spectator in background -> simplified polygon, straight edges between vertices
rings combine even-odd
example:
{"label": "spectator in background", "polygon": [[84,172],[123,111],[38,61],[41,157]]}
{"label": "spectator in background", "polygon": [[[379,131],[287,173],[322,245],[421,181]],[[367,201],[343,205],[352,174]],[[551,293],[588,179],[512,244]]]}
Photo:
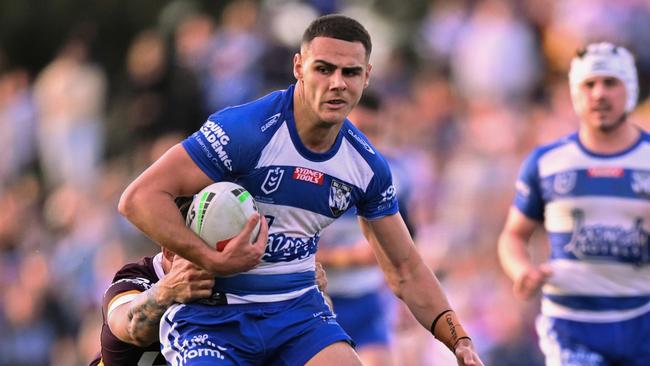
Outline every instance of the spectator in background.
{"label": "spectator in background", "polygon": [[509,103],[515,105],[526,101],[531,94],[540,76],[536,41],[529,25],[525,20],[516,17],[511,2],[500,0],[485,0],[476,3],[470,16],[459,30],[455,31],[455,46],[450,55],[450,64],[453,78],[461,94],[469,100],[477,98],[487,99],[499,103]]}
{"label": "spectator in background", "polygon": [[67,183],[77,188],[87,189],[97,182],[100,160],[103,156],[104,134],[103,119],[107,88],[107,82],[103,70],[89,60],[89,54],[93,39],[93,26],[80,26],[65,43],[54,60],[38,75],[34,87],[38,124],[36,131],[38,140],[38,151],[47,186],[52,187]]}
{"label": "spectator in background", "polygon": [[128,50],[126,64],[127,76],[122,85],[118,86],[119,96],[112,108],[109,153],[111,155],[146,153],[158,138],[167,135],[184,136],[197,128],[202,120],[201,102],[199,85],[195,75],[190,70],[176,63],[165,40],[160,34],[152,30],[144,30],[136,36]]}
{"label": "spectator in background", "polygon": [[36,141],[36,113],[29,76],[25,69],[19,67],[0,72],[0,192],[26,172],[35,161]]}
{"label": "spectator in background", "polygon": [[[541,288],[543,294],[541,314],[537,322],[540,345],[549,366],[563,365],[568,366],[647,365],[650,358],[650,249],[649,244],[650,196],[650,136],[634,124],[628,116],[635,108],[638,96],[637,74],[633,57],[627,49],[610,43],[594,43],[579,51],[572,61],[569,76],[572,102],[580,121],[578,132],[534,150],[523,164],[516,186],[516,196],[499,241],[499,254],[504,270],[514,283],[515,294],[524,299],[533,298]],[[527,241],[541,222],[549,235],[551,250],[549,262],[540,264],[532,262],[526,248]]]}
{"label": "spectator in background", "polygon": [[241,104],[259,96],[263,89],[263,75],[262,68],[258,67],[265,49],[265,43],[256,30],[258,19],[258,6],[253,0],[237,0],[229,3],[223,11],[220,23],[216,30],[210,43],[205,74],[202,80],[205,99],[205,110],[209,113],[227,106]]}

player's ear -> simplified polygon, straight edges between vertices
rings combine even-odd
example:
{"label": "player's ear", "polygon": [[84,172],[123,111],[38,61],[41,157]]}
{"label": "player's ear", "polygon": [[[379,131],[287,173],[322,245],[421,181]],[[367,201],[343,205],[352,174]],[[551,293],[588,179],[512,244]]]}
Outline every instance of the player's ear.
{"label": "player's ear", "polygon": [[302,80],[303,75],[302,66],[302,58],[300,53],[296,53],[294,56],[293,61],[293,72],[294,76],[298,81]]}
{"label": "player's ear", "polygon": [[370,77],[370,73],[372,68],[372,64],[368,63],[365,72],[365,79],[364,88],[367,88],[369,85]]}

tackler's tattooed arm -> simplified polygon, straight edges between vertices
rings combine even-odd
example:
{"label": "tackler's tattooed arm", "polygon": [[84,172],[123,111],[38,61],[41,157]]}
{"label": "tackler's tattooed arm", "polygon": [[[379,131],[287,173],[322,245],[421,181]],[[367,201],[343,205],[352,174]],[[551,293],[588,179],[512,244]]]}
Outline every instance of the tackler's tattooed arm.
{"label": "tackler's tattooed arm", "polygon": [[170,296],[169,292],[161,288],[162,283],[156,283],[153,287],[136,297],[131,303],[127,313],[128,323],[127,331],[130,339],[130,343],[140,346],[146,346],[158,340],[159,323],[166,309],[173,303],[174,299]]}
{"label": "tackler's tattooed arm", "polygon": [[108,313],[108,324],[113,334],[121,340],[141,347],[149,345],[158,340],[158,332],[160,320],[168,307],[175,303],[186,303],[197,299],[210,297],[214,283],[214,276],[206,271],[199,268],[183,258],[176,256],[172,263],[170,271],[157,283],[145,291],[140,293],[131,300],[120,305]]}

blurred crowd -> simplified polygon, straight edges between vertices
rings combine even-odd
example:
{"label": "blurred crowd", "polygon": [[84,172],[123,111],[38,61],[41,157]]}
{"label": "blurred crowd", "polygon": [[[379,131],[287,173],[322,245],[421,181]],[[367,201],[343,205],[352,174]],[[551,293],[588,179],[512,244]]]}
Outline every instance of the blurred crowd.
{"label": "blurred crowd", "polygon": [[[417,245],[441,281],[487,365],[542,365],[533,325],[538,303],[516,300],[496,258],[496,241],[514,193],[514,180],[523,157],[535,146],[567,134],[577,127],[565,74],[574,51],[589,40],[609,40],[625,45],[636,53],[643,99],[647,93],[650,76],[650,4],[643,0],[578,0],[350,1],[232,0],[216,15],[189,1],[180,0],[166,3],[155,26],[145,27],[130,40],[121,73],[108,75],[102,59],[94,56],[92,20],[73,28],[47,66],[35,73],[19,65],[0,65],[0,365],[85,365],[99,349],[102,295],[116,270],[128,262],[159,249],[119,215],[115,206],[126,185],[165,150],[198,128],[210,113],[229,105],[240,104],[292,83],[291,61],[305,26],[320,13],[341,12],[360,20],[373,36],[371,89],[383,97],[382,148],[407,165],[414,186],[410,211],[417,228]],[[398,312],[395,317],[394,351],[399,365],[450,365],[449,354],[407,315]],[[650,127],[650,103],[642,102],[632,118],[644,127]],[[536,258],[544,259],[546,239],[540,234],[531,247]],[[419,9],[415,17],[407,8]]]}

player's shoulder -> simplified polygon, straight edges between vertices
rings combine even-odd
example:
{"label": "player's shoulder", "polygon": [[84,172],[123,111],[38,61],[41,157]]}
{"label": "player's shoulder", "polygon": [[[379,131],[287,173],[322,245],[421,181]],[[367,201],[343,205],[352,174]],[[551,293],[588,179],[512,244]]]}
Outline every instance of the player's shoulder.
{"label": "player's shoulder", "polygon": [[109,305],[113,300],[126,293],[135,292],[142,292],[147,290],[153,286],[159,280],[162,275],[162,267],[159,262],[157,265],[155,261],[160,261],[162,254],[160,254],[155,257],[145,257],[138,261],[124,265],[121,269],[116,272],[112,282],[106,290],[104,294],[103,305],[105,312]]}
{"label": "player's shoulder", "polygon": [[388,169],[388,164],[386,159],[373,145],[369,140],[353,123],[346,119],[343,124],[341,130],[343,137],[368,164],[375,169],[375,168]]}
{"label": "player's shoulder", "polygon": [[563,136],[549,143],[543,144],[536,147],[529,155],[529,160],[538,160],[545,155],[551,152],[566,146],[569,145],[577,144],[578,138],[577,132],[575,132],[570,134]]}
{"label": "player's shoulder", "polygon": [[647,131],[643,129],[640,129],[640,138],[643,144],[649,144],[650,142],[650,133]]}
{"label": "player's shoulder", "polygon": [[285,114],[290,112],[290,105],[292,101],[293,91],[293,86],[285,90],[280,90],[272,92],[256,100],[240,105],[228,107],[217,112],[211,115],[207,120],[217,124],[229,131],[240,131],[245,134],[248,138],[263,137],[268,131],[276,129],[285,118]]}
{"label": "player's shoulder", "polygon": [[138,288],[145,290],[151,287],[154,283],[158,282],[159,277],[156,271],[154,261],[155,261],[154,257],[145,257],[136,262],[126,264],[121,269],[116,272],[112,282],[111,287],[115,287],[117,285],[124,286],[130,288]]}

